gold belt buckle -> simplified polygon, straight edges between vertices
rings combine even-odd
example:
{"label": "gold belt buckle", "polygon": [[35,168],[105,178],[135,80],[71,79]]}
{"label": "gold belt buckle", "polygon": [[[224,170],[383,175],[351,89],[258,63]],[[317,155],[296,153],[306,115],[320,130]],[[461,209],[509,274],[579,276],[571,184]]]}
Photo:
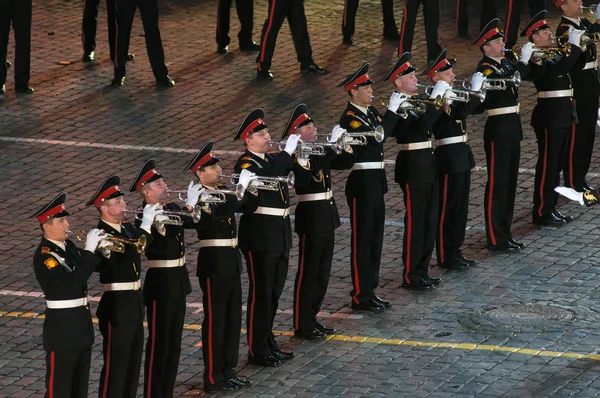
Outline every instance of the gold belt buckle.
{"label": "gold belt buckle", "polygon": [[231,238],[230,241],[230,246],[233,248],[237,247],[236,246],[235,242],[235,238]]}

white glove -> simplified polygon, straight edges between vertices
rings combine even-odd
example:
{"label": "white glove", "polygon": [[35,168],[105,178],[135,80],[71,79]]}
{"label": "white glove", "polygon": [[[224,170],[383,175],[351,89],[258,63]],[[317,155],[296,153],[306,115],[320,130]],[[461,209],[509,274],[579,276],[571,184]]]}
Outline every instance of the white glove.
{"label": "white glove", "polygon": [[568,198],[568,199],[576,201],[583,205],[585,204],[583,197],[583,193],[582,192],[578,192],[571,188],[560,186],[559,187],[555,187],[554,190],[558,193]]}
{"label": "white glove", "polygon": [[256,179],[256,174],[249,171],[245,169],[243,169],[240,174],[238,181],[238,184],[241,184],[245,190],[248,188],[249,184],[252,180]]}
{"label": "white glove", "polygon": [[85,251],[86,250],[91,252],[95,252],[100,242],[106,235],[103,230],[98,229],[96,228],[92,228],[88,233],[86,237]]}
{"label": "white glove", "polygon": [[286,145],[284,151],[288,153],[291,156],[295,151],[298,144],[299,139],[300,141],[300,136],[296,134],[291,134],[288,138],[286,142]]}
{"label": "white glove", "polygon": [[112,252],[108,249],[106,249],[104,248],[112,245],[112,243],[106,240],[101,240],[98,245],[97,250],[99,250],[102,254],[104,257],[109,258],[111,253]]}
{"label": "white glove", "polygon": [[520,61],[524,63],[528,63],[534,51],[534,44],[530,42],[528,42],[522,46],[521,53]]}
{"label": "white glove", "polygon": [[477,72],[472,75],[471,82],[471,90],[474,91],[481,91],[484,81],[485,83],[486,78],[484,74],[480,72]]}
{"label": "white glove", "polygon": [[569,26],[568,35],[568,41],[571,45],[579,47],[581,47],[580,40],[581,42],[581,37],[585,32],[585,30],[583,30],[575,29],[573,26]]}
{"label": "white glove", "polygon": [[347,132],[347,130],[343,129],[340,125],[336,125],[333,129],[331,133],[331,135],[328,140],[328,142],[332,143],[336,143],[340,139],[343,134]]}
{"label": "white glove", "polygon": [[162,213],[163,211],[160,204],[158,203],[152,205],[148,204],[144,207],[143,214],[142,222],[140,227],[145,230],[149,231],[157,215]]}
{"label": "white glove", "polygon": [[436,99],[439,95],[443,98],[446,92],[446,91],[451,89],[451,86],[446,82],[442,80],[439,80],[435,85],[429,97],[431,99]]}
{"label": "white glove", "polygon": [[193,207],[197,204],[200,197],[204,189],[200,183],[194,183],[194,181],[191,181],[188,187],[187,195],[186,206],[189,206]]}
{"label": "white glove", "polygon": [[394,113],[396,113],[401,105],[406,99],[406,95],[405,97],[402,93],[395,92],[391,94],[388,105],[388,110],[389,110]]}

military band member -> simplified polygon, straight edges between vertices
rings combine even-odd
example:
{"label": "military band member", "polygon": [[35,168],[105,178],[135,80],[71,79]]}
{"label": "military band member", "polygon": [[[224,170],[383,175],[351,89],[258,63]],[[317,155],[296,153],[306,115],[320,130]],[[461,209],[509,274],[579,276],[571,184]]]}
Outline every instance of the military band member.
{"label": "military band member", "polygon": [[[431,290],[441,283],[441,279],[429,276],[429,265],[435,242],[438,213],[438,186],[434,155],[432,148],[432,126],[444,111],[441,106],[424,103],[421,108],[409,109],[400,104],[399,114],[395,114],[396,124],[390,136],[394,136],[400,145],[400,150],[396,158],[395,180],[402,188],[406,210],[404,219],[403,256],[404,269],[402,286],[407,289],[416,290]],[[392,83],[396,91],[405,99],[417,91],[417,78],[415,74],[416,68],[410,64],[411,53],[405,52],[383,79]],[[451,86],[440,79],[431,91],[430,98],[444,97]]]}
{"label": "military band member", "polygon": [[[327,290],[331,269],[335,239],[335,230],[341,225],[335,200],[332,191],[331,170],[342,170],[351,168],[354,163],[354,155],[350,147],[338,153],[330,147],[324,146],[325,156],[313,155],[308,156],[312,175],[305,185],[298,183],[294,186],[298,200],[295,215],[295,231],[298,235],[300,252],[294,288],[293,322],[296,336],[310,340],[322,339],[334,333],[335,329],[326,326],[316,320]],[[285,127],[282,137],[284,139],[294,134],[299,136],[303,142],[316,142],[317,130],[305,104],[299,104],[294,110]],[[342,129],[338,127],[331,140],[335,142],[340,138]]]}
{"label": "military band member", "polygon": [[[367,144],[363,146],[357,145],[352,147],[355,157],[355,163],[346,183],[345,194],[350,211],[350,218],[352,231],[351,242],[351,275],[353,288],[351,292],[351,308],[357,310],[380,311],[391,307],[391,303],[383,300],[374,293],[379,283],[379,274],[382,250],[385,216],[385,207],[384,196],[388,189],[384,165],[383,142],[377,142],[374,137],[367,137]],[[373,91],[371,86],[374,82],[368,75],[369,64],[365,63],[354,73],[348,76],[338,87],[343,87],[350,99],[340,118],[340,127],[352,133],[371,132],[381,125],[386,133],[392,129],[395,123],[395,112],[400,104],[399,95],[393,94],[388,111],[384,117],[371,104]]]}
{"label": "military band member", "polygon": [[[570,74],[574,91],[573,96],[577,115],[579,122],[572,131],[569,139],[566,163],[563,173],[563,177],[566,185],[580,192],[592,189],[586,181],[586,176],[590,166],[594,145],[598,115],[600,88],[600,82],[597,69],[598,65],[596,44],[590,44],[582,48],[584,55],[580,57],[577,64]],[[554,4],[561,9],[563,15],[556,31],[557,38],[563,36],[571,26],[586,33],[600,32],[600,7],[597,11],[597,18],[594,24],[587,19],[582,17],[582,0],[555,0]]]}
{"label": "military band member", "polygon": [[[343,44],[353,44],[353,37],[355,29],[355,21],[359,3],[359,0],[346,0],[344,3],[344,9],[342,23]],[[383,15],[383,22],[384,26],[383,31],[383,37],[392,40],[398,40],[400,37],[394,16],[394,0],[381,0],[382,11]]]}
{"label": "military band member", "polygon": [[[551,58],[547,59],[534,58],[530,63],[531,72],[530,78],[534,83],[538,92],[537,104],[532,113],[531,123],[536,135],[538,146],[538,159],[536,167],[532,217],[534,223],[542,225],[560,225],[572,220],[571,216],[563,216],[556,208],[558,195],[553,189],[559,185],[561,171],[566,161],[567,145],[570,133],[577,123],[570,74],[583,52],[579,46],[580,38],[584,31],[575,29],[571,27],[569,33],[571,52],[569,56],[555,52]],[[547,11],[542,11],[533,17],[520,35],[526,37],[537,47],[549,47],[554,46],[552,33],[546,19]]]}
{"label": "military band member", "polygon": [[[484,201],[487,244],[488,249],[494,251],[509,251],[520,250],[526,246],[512,238],[511,227],[513,217],[520,158],[520,142],[523,137],[519,109],[518,90],[515,84],[507,81],[505,90],[489,90],[483,105],[488,115],[484,131],[484,146],[488,175]],[[495,19],[489,22],[472,44],[478,46],[484,55],[476,69],[489,79],[494,78],[510,80],[518,71],[523,79],[529,72],[528,63],[533,51],[533,46],[530,42],[523,46],[520,62],[514,65],[504,57],[503,33],[498,29],[499,20]]]}
{"label": "military band member", "polygon": [[[140,288],[141,260],[138,248],[130,244],[125,244],[123,253],[103,249],[99,255],[101,261],[96,270],[100,275],[100,281],[105,287],[97,311],[100,330],[103,337],[102,347],[104,363],[100,376],[99,397],[137,397],[144,339],[144,298]],[[116,238],[133,241],[141,238],[147,242],[151,239],[150,227],[156,214],[161,211],[147,204],[143,214],[146,219],[142,223],[144,228],[136,228],[131,224],[123,221],[126,204],[123,198],[124,194],[120,189],[120,177],[112,176],[105,180],[86,205],[96,207],[101,217],[97,227]]]}
{"label": "military band member", "polygon": [[[438,142],[435,151],[435,158],[439,187],[439,211],[436,247],[438,266],[450,269],[462,268],[475,265],[475,261],[464,258],[460,248],[464,242],[468,211],[471,176],[471,170],[475,165],[473,154],[468,141],[466,118],[473,113],[481,113],[478,109],[482,103],[477,95],[471,94],[467,102],[453,100],[450,105],[444,107],[444,111],[433,125],[432,132]],[[430,78],[433,84],[443,81],[452,86],[454,78],[453,66],[446,58],[446,49],[444,49],[437,58],[422,74]],[[480,72],[473,75],[471,91],[480,91],[485,77]]]}
{"label": "military band member", "polygon": [[43,232],[43,236],[33,258],[33,266],[36,278],[45,295],[46,305],[43,333],[43,346],[46,353],[46,397],[87,397],[92,345],[94,341],[94,333],[87,295],[87,281],[98,265],[99,259],[94,253],[104,235],[101,230],[93,229],[88,232],[84,251],[80,250],[66,237],[69,226],[66,216],[70,215],[65,206],[66,195],[64,191],[33,215],[38,221]]}
{"label": "military band member", "polygon": [[[277,191],[259,190],[259,205],[254,213],[241,215],[239,230],[239,246],[245,258],[249,279],[249,288],[247,306],[247,337],[250,362],[264,366],[280,366],[282,361],[292,359],[296,353],[281,350],[272,333],[274,320],[287,275],[290,249],[292,245],[291,227],[289,213],[290,203],[288,185],[281,182]],[[299,137],[294,135],[288,139],[284,150],[274,155],[270,154],[270,137],[262,109],[256,109],[248,114],[241,124],[234,138],[243,140],[246,150],[237,161],[235,167],[236,174],[245,169],[262,177],[285,177],[292,169],[296,174],[296,178],[299,182],[310,178],[310,169],[294,165],[292,155],[296,149]]]}
{"label": "military band member", "polygon": [[15,91],[18,93],[32,94],[35,90],[29,86],[30,72],[31,34],[32,10],[32,0],[0,0],[0,36],[0,99],[2,99],[5,93],[5,86],[7,74],[7,69],[12,65],[7,60],[7,53],[9,41],[10,28],[12,26],[14,33],[15,54],[14,65],[14,73]]}
{"label": "military band member", "polygon": [[[204,388],[205,392],[216,391],[233,391],[253,384],[247,379],[238,377],[234,369],[237,366],[241,328],[242,297],[241,276],[242,264],[240,252],[237,243],[235,213],[253,212],[258,205],[258,196],[249,192],[247,188],[253,174],[243,169],[239,181],[245,192],[241,201],[235,195],[225,194],[225,202],[206,205],[201,219],[196,226],[197,233],[200,243],[198,258],[197,274],[203,294],[203,306],[205,315],[202,326],[202,344],[204,367]],[[183,171],[192,171],[205,189],[218,190],[227,190],[226,186],[222,184],[221,169],[218,164],[219,160],[212,151],[213,143],[209,140]]]}
{"label": "military band member", "polygon": [[[182,225],[164,225],[164,217],[161,213],[152,224],[148,225],[147,219],[136,220],[136,226],[143,229],[151,229],[152,241],[146,247],[145,254],[149,262],[149,268],[146,274],[143,289],[146,307],[149,336],[146,345],[144,377],[145,381],[144,398],[172,396],[178,369],[184,320],[186,308],[186,296],[192,291],[185,258],[184,229],[193,229],[196,225],[190,216],[181,216]],[[155,159],[150,159],[141,168],[130,187],[130,192],[138,192],[143,199],[143,206],[149,204],[166,211],[186,211],[175,203],[167,203],[169,196],[166,185],[161,174],[157,173]],[[186,209],[190,209],[197,203],[202,191],[198,185],[189,184]]]}
{"label": "military band member", "polygon": [[425,31],[427,47],[427,60],[430,62],[435,59],[437,55],[442,49],[438,42],[438,28],[440,20],[440,0],[405,0],[402,25],[400,33],[400,39],[398,53],[398,57],[407,52],[411,52],[413,43],[414,33],[419,5],[423,2],[423,12],[425,27]]}

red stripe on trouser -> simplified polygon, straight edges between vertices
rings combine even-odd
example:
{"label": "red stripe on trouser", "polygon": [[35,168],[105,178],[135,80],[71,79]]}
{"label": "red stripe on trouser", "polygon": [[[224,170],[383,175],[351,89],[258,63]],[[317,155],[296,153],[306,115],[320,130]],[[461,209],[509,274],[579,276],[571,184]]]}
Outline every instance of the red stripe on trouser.
{"label": "red stripe on trouser", "polygon": [[403,51],[403,42],[405,31],[405,27],[407,19],[407,2],[410,0],[405,0],[405,3],[403,11],[403,19],[400,37],[398,54],[399,58],[402,55]]}
{"label": "red stripe on trouser", "polygon": [[345,0],[343,15],[343,25],[344,29],[346,27],[347,15],[347,9],[348,5],[347,4],[348,0]]}
{"label": "red stripe on trouser", "polygon": [[256,289],[255,280],[254,267],[252,255],[252,252],[249,252],[249,258],[250,274],[252,286],[252,294],[250,306],[250,313],[249,317],[250,323],[248,326],[248,347],[250,355],[254,355],[252,350],[253,336],[253,322],[256,298],[256,294],[255,289]]}
{"label": "red stripe on trouser", "polygon": [[264,60],[264,55],[266,46],[266,42],[270,31],[271,29],[274,13],[276,2],[276,0],[272,0],[271,7],[269,14],[269,22],[263,38],[263,40],[261,44],[261,54],[260,61],[258,64],[258,70],[261,70],[261,64]]}
{"label": "red stripe on trouser", "polygon": [[406,209],[407,219],[406,232],[407,236],[406,261],[405,268],[406,266],[405,275],[405,282],[410,284],[410,279],[409,281],[408,275],[411,269],[410,265],[411,263],[411,251],[412,217],[411,210],[410,189],[408,184],[406,184]]}
{"label": "red stripe on trouser", "polygon": [[208,326],[209,324],[208,331],[208,344],[209,366],[209,380],[211,384],[214,384],[213,371],[213,339],[212,332],[213,334],[212,303],[212,298],[211,291],[210,278],[207,278],[207,287],[208,309]]}
{"label": "red stripe on trouser", "polygon": [[151,343],[150,359],[149,366],[147,384],[147,398],[151,398],[152,373],[153,367],[154,354],[155,346],[156,321],[156,301],[152,301],[152,311],[153,315],[152,324]]}
{"label": "red stripe on trouser", "polygon": [[444,224],[447,201],[448,179],[447,173],[444,178],[444,184],[443,193],[441,214],[440,218],[439,231],[439,247],[440,259],[439,259],[441,263],[445,263],[444,237]]}
{"label": "red stripe on trouser", "polygon": [[540,204],[538,210],[538,215],[543,217],[544,199],[544,190],[545,182],[547,167],[548,145],[548,130],[544,128],[545,142],[543,156],[543,166],[540,185],[539,189],[540,199]]}
{"label": "red stripe on trouser", "polygon": [[[569,181],[572,189],[575,189],[574,181],[573,176],[573,172],[574,164],[573,159],[574,153],[574,149],[576,137],[576,127],[575,123],[572,124],[571,139],[569,151]],[[575,100],[573,100],[574,105],[575,104]]]}
{"label": "red stripe on trouser", "polygon": [[496,241],[495,234],[493,228],[492,210],[493,200],[493,195],[495,172],[495,164],[494,147],[494,143],[491,143],[491,166],[489,172],[489,181],[488,204],[487,214],[488,216],[488,229],[490,234],[491,242],[492,240],[492,245],[496,245]]}
{"label": "red stripe on trouser", "polygon": [[302,246],[300,256],[300,263],[298,273],[299,273],[298,278],[298,282],[296,287],[295,302],[295,314],[294,321],[295,325],[294,326],[296,330],[300,330],[299,318],[300,310],[300,295],[302,283],[304,269],[305,253],[305,247],[306,237],[304,233],[302,236]]}
{"label": "red stripe on trouser", "polygon": [[510,21],[512,16],[512,12],[513,0],[509,0],[509,4],[507,17],[505,31],[505,36],[504,41],[505,43],[509,33]]}
{"label": "red stripe on trouser", "polygon": [[107,354],[105,362],[105,377],[104,381],[102,397],[105,398],[107,397],[108,383],[110,372],[110,364],[111,342],[111,322],[108,322],[108,333],[107,340],[108,338],[107,350]]}
{"label": "red stripe on trouser", "polygon": [[355,294],[353,297],[354,302],[358,304],[359,302],[358,298],[357,298],[360,293],[360,285],[358,269],[357,256],[357,231],[358,233],[356,206],[356,198],[352,198],[352,212],[354,221],[352,226],[352,246],[353,250],[352,261],[352,265],[354,272],[354,284]]}
{"label": "red stripe on trouser", "polygon": [[53,350],[50,354],[50,371],[49,384],[48,388],[49,398],[54,398],[54,383],[55,363],[55,353]]}

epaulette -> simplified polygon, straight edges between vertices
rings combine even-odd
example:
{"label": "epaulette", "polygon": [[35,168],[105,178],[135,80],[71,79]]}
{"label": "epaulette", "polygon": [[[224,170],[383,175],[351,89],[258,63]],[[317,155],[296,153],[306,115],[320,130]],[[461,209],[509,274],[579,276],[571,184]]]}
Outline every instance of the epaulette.
{"label": "epaulette", "polygon": [[45,246],[41,248],[41,252],[42,254],[46,254],[50,253],[51,249],[48,247]]}
{"label": "epaulette", "polygon": [[356,114],[352,111],[350,109],[347,113],[347,116],[353,116]]}
{"label": "epaulette", "polygon": [[242,160],[252,160],[252,157],[250,156],[245,156],[240,159]]}

